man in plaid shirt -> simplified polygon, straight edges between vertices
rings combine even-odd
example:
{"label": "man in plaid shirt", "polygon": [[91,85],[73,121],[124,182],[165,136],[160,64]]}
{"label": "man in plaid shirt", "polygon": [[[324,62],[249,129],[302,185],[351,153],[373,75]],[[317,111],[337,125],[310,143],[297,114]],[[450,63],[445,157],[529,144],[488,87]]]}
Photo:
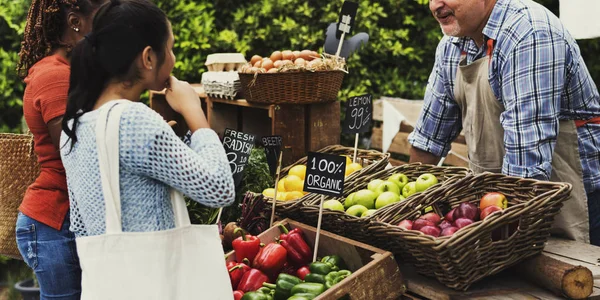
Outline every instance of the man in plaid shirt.
{"label": "man in plaid shirt", "polygon": [[451,143],[463,129],[469,152],[470,167],[477,172],[489,171],[542,180],[565,181],[573,185],[572,198],[566,202],[555,224],[560,235],[600,246],[600,97],[576,43],[557,17],[542,6],[530,0],[430,0],[430,8],[445,35],[437,47],[435,63],[427,87],[423,109],[414,131],[410,134],[411,160],[435,164],[449,152]]}

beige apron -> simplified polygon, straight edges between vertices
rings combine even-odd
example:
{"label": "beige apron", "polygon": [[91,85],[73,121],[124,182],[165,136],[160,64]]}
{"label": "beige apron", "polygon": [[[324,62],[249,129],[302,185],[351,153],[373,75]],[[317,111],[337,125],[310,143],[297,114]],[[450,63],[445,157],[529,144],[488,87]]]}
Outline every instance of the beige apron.
{"label": "beige apron", "polygon": [[[504,111],[504,107],[496,98],[488,81],[489,55],[467,65],[465,56],[461,59],[457,72],[455,87],[455,98],[461,109],[464,134],[467,143],[470,168],[476,173],[487,172],[501,173],[505,153],[504,142],[504,131],[500,121],[500,114]],[[589,219],[587,201],[587,197],[582,180],[582,168],[579,156],[577,131],[574,121],[559,121],[559,132],[552,160],[552,168],[551,181],[567,182],[573,185],[571,199],[567,200],[553,224],[552,234],[578,241],[589,243]]]}

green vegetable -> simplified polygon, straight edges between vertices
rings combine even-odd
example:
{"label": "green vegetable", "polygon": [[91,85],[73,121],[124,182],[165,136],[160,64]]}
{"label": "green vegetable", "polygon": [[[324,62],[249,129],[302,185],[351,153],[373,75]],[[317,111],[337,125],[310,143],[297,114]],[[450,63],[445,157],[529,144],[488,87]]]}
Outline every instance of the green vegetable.
{"label": "green vegetable", "polygon": [[284,273],[282,273],[277,277],[274,298],[274,299],[279,300],[284,300],[288,299],[291,295],[291,291],[294,286],[302,282],[302,280],[295,276]]}
{"label": "green vegetable", "polygon": [[311,273],[321,274],[322,275],[326,275],[332,271],[332,269],[331,265],[326,263],[320,262],[314,262],[309,265],[309,269]]}
{"label": "green vegetable", "polygon": [[335,271],[331,272],[325,276],[325,280],[326,282],[325,284],[326,288],[330,288],[352,274],[350,271],[346,270],[342,270],[338,271]]}
{"label": "green vegetable", "polygon": [[273,300],[273,297],[269,294],[265,294],[261,292],[260,293],[260,289],[257,291],[249,292],[244,294],[241,299],[242,300]]}
{"label": "green vegetable", "polygon": [[291,294],[294,295],[302,293],[307,293],[316,296],[324,292],[326,289],[324,284],[316,283],[305,282],[294,286],[291,291]]}
{"label": "green vegetable", "polygon": [[294,295],[289,298],[286,299],[289,300],[311,300],[317,297],[309,293],[300,293]]}
{"label": "green vegetable", "polygon": [[320,283],[325,284],[325,275],[314,273],[310,273],[306,275],[304,281],[307,282]]}
{"label": "green vegetable", "polygon": [[321,262],[329,264],[332,268],[333,271],[337,271],[343,269],[347,269],[346,265],[342,258],[340,256],[336,255],[329,255],[331,256],[326,256],[321,259]]}

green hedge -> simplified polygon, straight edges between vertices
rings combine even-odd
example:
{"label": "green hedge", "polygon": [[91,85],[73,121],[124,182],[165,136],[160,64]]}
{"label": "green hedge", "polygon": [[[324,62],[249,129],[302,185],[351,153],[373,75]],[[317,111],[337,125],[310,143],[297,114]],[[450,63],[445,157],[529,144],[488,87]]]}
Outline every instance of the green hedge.
{"label": "green hedge", "polygon": [[[170,16],[176,38],[175,50],[177,61],[174,72],[175,76],[190,82],[199,82],[202,72],[206,71],[204,62],[208,54],[219,52],[242,52],[249,58],[252,54],[269,55],[273,50],[294,49],[309,49],[321,51],[325,36],[324,31],[331,22],[336,22],[339,10],[343,1],[324,2],[319,0],[265,0],[249,1],[227,0],[202,0],[196,1],[174,0],[158,0],[157,4]],[[441,36],[440,28],[429,12],[427,0],[362,0],[360,4],[356,32],[364,31],[370,34],[370,43],[349,59],[350,74],[345,78],[340,100],[356,94],[369,92],[376,96],[392,96],[408,98],[422,98],[429,73],[433,63],[435,47]],[[3,79],[0,83],[0,131],[18,131],[21,113],[23,85],[15,74],[16,60],[29,1],[0,0],[0,72]],[[600,59],[597,55],[600,45],[596,39],[579,41],[586,63],[597,83],[600,78]],[[538,0],[544,5],[558,14],[558,0]]]}

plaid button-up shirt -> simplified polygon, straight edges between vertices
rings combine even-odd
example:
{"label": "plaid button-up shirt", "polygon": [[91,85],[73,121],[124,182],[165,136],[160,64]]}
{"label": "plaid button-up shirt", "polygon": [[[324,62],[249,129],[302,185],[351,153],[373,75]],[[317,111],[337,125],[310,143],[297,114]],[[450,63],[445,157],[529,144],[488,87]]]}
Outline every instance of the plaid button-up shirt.
{"label": "plaid button-up shirt", "polygon": [[[559,120],[584,120],[600,116],[600,99],[597,88],[588,71],[575,41],[567,31],[557,17],[542,6],[530,0],[498,0],[483,31],[485,39],[496,40],[491,59],[488,79],[495,95],[505,108],[499,119],[504,129],[505,156],[502,167],[503,174],[546,180],[550,178],[552,156],[556,142]],[[462,129],[461,111],[454,97],[454,86],[457,68],[462,53],[466,53],[467,63],[486,56],[486,42],[480,49],[472,39],[445,36],[437,47],[434,65],[425,94],[423,110],[414,130],[409,137],[409,142],[415,147],[438,156],[445,156],[450,149],[450,145]],[[579,150],[582,164],[584,184],[588,193],[600,189],[600,124],[587,124],[578,128]]]}

